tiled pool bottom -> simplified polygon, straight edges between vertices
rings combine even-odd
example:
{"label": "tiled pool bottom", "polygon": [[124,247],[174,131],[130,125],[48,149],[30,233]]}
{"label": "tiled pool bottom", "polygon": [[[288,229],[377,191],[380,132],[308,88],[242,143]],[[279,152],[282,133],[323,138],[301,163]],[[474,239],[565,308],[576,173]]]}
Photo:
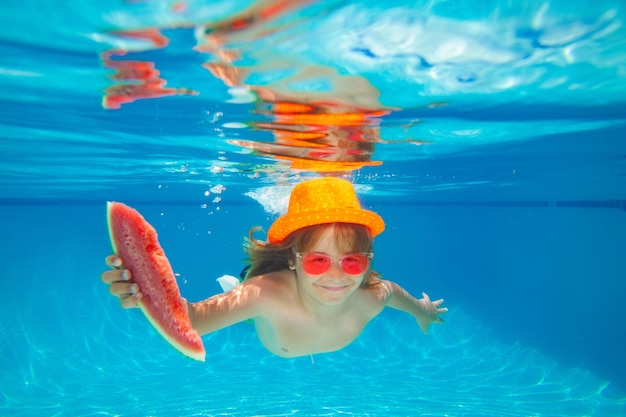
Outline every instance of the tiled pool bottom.
{"label": "tiled pool bottom", "polygon": [[451,312],[444,327],[437,327],[424,337],[411,319],[395,312],[385,313],[373,322],[356,342],[340,352],[290,360],[273,357],[262,348],[250,326],[243,324],[204,338],[208,354],[206,363],[196,363],[177,354],[150,329],[139,311],[115,311],[99,320],[100,326],[89,330],[81,341],[39,340],[25,332],[19,344],[4,345],[2,358],[9,366],[2,376],[1,414],[15,416],[307,416],[560,416],[618,417],[626,415],[626,396],[585,370],[561,366],[534,350],[517,345],[505,346],[486,328],[458,310]]}

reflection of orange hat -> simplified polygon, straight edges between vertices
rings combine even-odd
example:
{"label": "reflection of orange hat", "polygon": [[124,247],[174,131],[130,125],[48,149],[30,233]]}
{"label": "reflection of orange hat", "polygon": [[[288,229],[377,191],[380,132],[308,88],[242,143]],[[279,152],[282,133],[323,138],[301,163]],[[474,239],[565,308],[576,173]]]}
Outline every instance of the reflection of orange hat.
{"label": "reflection of orange hat", "polygon": [[302,182],[295,186],[291,193],[287,213],[276,220],[268,230],[268,239],[270,243],[278,243],[282,241],[290,234],[295,231],[308,226],[338,222],[350,223],[363,225],[368,227],[373,237],[379,234],[385,229],[384,220],[377,214],[371,211],[362,209],[360,205],[353,187],[349,181],[334,177],[324,177]]}
{"label": "reflection of orange hat", "polygon": [[271,155],[276,158],[291,161],[291,169],[296,170],[316,172],[320,173],[325,172],[338,172],[358,170],[366,166],[377,166],[382,165],[382,161],[330,161],[311,159],[292,157],[281,155]]}

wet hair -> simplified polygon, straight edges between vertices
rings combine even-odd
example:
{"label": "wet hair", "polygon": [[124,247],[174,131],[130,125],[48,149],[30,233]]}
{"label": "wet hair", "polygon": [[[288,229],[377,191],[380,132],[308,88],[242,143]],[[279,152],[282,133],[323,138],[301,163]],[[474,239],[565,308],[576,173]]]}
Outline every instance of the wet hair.
{"label": "wet hair", "polygon": [[[295,252],[307,252],[317,244],[328,227],[333,227],[335,245],[341,253],[360,252],[373,252],[373,239],[368,228],[362,225],[338,222],[305,227],[292,233],[282,242],[273,244],[255,239],[253,235],[262,229],[254,226],[250,231],[249,235],[244,241],[244,250],[248,257],[246,261],[249,265],[244,279],[286,269],[291,265],[295,264]],[[365,275],[362,286],[367,286],[379,278],[380,274],[370,269]]]}

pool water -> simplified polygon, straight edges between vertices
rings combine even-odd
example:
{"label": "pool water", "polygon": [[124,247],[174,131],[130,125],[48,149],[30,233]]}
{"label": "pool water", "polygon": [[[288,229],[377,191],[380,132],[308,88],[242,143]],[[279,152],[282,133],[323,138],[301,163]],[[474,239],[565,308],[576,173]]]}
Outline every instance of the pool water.
{"label": "pool water", "polygon": [[[625,13],[622,2],[476,2],[396,1],[383,3],[332,1],[121,1],[95,5],[77,1],[55,5],[35,0],[5,2],[0,20],[0,252],[4,270],[0,317],[0,415],[14,416],[581,416],[616,417],[626,415],[626,310],[623,305],[626,236]],[[123,201],[138,209],[154,227],[175,270],[182,295],[193,302],[220,292],[216,277],[238,273],[244,265],[241,244],[251,226],[267,228],[285,208],[290,188],[301,180],[322,175],[340,176],[352,180],[363,205],[384,217],[387,230],[376,238],[374,268],[412,293],[443,297],[451,312],[425,336],[409,316],[387,308],[351,345],[337,352],[293,359],[276,358],[262,347],[251,326],[245,322],[203,337],[208,361],[199,364],[176,353],[151,327],[138,310],[122,310],[100,280],[110,248],[105,221],[106,200]]]}

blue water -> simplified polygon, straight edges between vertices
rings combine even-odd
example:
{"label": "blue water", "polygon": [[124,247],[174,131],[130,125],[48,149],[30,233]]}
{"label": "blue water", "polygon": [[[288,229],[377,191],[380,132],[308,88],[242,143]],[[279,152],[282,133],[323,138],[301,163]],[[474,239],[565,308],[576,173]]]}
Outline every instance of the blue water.
{"label": "blue water", "polygon": [[[26,0],[4,2],[0,22],[0,254],[3,267],[0,326],[0,415],[15,416],[589,416],[626,416],[626,309],[623,304],[626,236],[626,13],[621,1],[438,2],[434,1],[353,2],[335,1],[308,2],[270,16],[276,1],[140,1],[52,3]],[[182,295],[196,301],[219,292],[215,277],[237,273],[243,265],[242,240],[252,225],[268,227],[284,208],[290,188],[301,179],[330,174],[351,179],[364,206],[381,213],[388,227],[375,241],[375,268],[417,296],[422,291],[447,301],[446,323],[424,336],[408,316],[385,310],[352,345],[337,352],[290,360],[275,357],[262,348],[250,326],[243,323],[204,337],[208,362],[199,364],[179,355],[154,332],[140,312],[122,310],[100,281],[110,249],[104,217],[106,200],[124,201],[138,209],[157,228],[161,242],[177,274]],[[353,135],[347,145],[296,136],[321,131],[329,138]],[[279,104],[315,105],[316,111],[280,113]],[[372,145],[354,153],[354,143]],[[251,9],[255,18],[236,19]],[[297,117],[314,115],[307,123]]]}

